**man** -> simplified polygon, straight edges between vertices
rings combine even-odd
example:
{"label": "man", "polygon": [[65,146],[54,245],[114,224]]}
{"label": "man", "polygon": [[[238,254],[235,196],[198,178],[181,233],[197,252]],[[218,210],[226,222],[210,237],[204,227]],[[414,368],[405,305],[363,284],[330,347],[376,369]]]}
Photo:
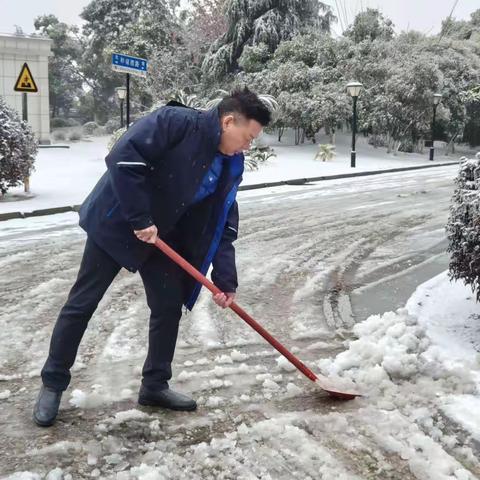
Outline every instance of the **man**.
{"label": "man", "polygon": [[132,272],[140,271],[150,311],[149,346],[142,372],[142,382],[138,400],[140,404],[180,410],[194,410],[197,404],[194,400],[169,388],[168,383],[172,375],[171,367],[183,305],[191,311],[202,286],[153,245],[158,235],[205,275],[212,263],[212,280],[223,293],[214,296],[214,301],[225,309],[234,300],[237,282],[233,241],[237,238],[238,220],[237,190],[242,178],[244,157],[242,152],[270,121],[270,112],[256,94],[245,88],[224,98],[217,107],[207,111],[200,111],[172,102],[137,121],[117,142],[106,158],[107,170],[82,205],[80,211],[80,225],[88,234],[78,276],[58,317],[52,335],[48,357],[41,373],[43,383],[34,408],[34,420],[40,426],[51,426],[55,421],[63,391],[68,387],[71,377],[70,372],[84,331],[100,300],[122,267]]}

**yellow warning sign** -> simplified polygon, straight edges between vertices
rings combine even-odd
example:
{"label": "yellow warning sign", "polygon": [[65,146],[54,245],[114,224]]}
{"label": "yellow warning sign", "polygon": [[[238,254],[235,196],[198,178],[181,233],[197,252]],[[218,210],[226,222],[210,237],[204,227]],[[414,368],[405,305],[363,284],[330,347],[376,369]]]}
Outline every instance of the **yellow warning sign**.
{"label": "yellow warning sign", "polygon": [[21,71],[14,88],[15,91],[24,92],[34,92],[32,93],[38,92],[38,89],[32,75],[27,63],[24,63]]}

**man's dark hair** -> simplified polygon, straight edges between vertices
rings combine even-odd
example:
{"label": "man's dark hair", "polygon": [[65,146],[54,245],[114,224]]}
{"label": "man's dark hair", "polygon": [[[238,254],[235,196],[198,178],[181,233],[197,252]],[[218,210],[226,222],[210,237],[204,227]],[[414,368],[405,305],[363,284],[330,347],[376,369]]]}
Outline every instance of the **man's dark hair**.
{"label": "man's dark hair", "polygon": [[263,126],[268,125],[271,120],[271,113],[265,103],[253,92],[246,87],[242,89],[236,89],[228,96],[224,97],[218,105],[219,118],[227,114],[236,113],[243,115],[247,120],[255,120]]}

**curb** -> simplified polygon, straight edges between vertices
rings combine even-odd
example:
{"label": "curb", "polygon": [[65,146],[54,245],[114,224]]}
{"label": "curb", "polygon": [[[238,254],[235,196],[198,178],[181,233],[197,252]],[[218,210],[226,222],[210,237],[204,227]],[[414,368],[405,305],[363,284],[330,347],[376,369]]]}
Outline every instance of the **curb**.
{"label": "curb", "polygon": [[461,161],[453,161],[451,162],[447,162],[429,165],[430,164],[425,165],[405,167],[401,167],[381,170],[365,171],[353,173],[340,174],[314,177],[302,178],[266,183],[253,184],[239,187],[239,191],[287,185],[301,185],[313,182],[355,177],[366,176],[415,170],[431,168],[454,165],[458,165]]}
{"label": "curb", "polygon": [[68,149],[71,147],[68,145],[60,145],[56,144],[54,145],[38,145],[39,149]]}
{"label": "curb", "polygon": [[[394,168],[382,170],[367,171],[352,173],[323,176],[293,179],[281,181],[255,184],[250,185],[240,186],[238,190],[241,191],[288,185],[302,185],[313,182],[347,178],[351,178],[363,176],[368,176],[407,171],[416,170],[454,165],[458,165],[460,161],[447,162],[429,165],[425,165],[405,167]],[[80,205],[74,205],[70,206],[58,207],[44,209],[34,210],[30,212],[23,212],[19,211],[0,214],[0,221],[4,221],[14,219],[34,217],[68,212],[73,211],[78,212]]]}

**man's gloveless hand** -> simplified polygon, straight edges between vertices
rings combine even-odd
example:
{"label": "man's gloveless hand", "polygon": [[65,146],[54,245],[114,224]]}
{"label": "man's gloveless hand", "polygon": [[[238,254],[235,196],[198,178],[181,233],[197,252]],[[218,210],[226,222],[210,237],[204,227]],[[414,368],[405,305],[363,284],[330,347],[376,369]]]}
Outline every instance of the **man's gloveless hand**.
{"label": "man's gloveless hand", "polygon": [[225,308],[229,307],[232,302],[233,302],[235,297],[235,293],[234,292],[230,292],[224,293],[223,292],[216,294],[212,294],[213,300],[214,298],[215,303],[223,308]]}
{"label": "man's gloveless hand", "polygon": [[134,232],[138,239],[144,242],[154,244],[158,234],[157,226],[153,225],[149,227],[141,230],[134,230]]}

